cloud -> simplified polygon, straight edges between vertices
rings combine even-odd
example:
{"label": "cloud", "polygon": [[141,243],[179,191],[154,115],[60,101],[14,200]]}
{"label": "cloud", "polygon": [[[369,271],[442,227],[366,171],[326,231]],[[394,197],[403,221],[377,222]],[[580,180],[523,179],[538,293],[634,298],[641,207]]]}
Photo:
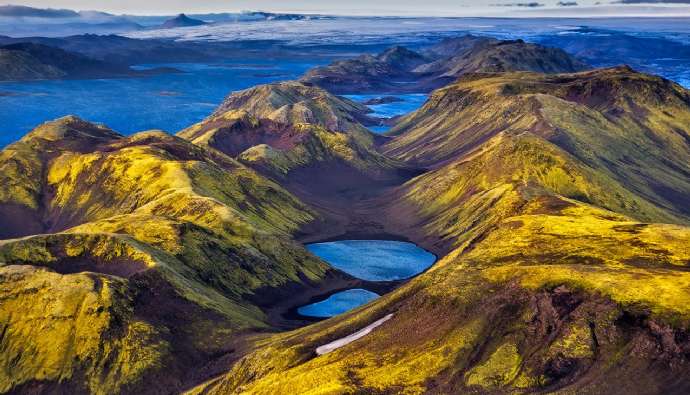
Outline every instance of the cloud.
{"label": "cloud", "polygon": [[0,6],[0,17],[23,17],[46,18],[70,18],[79,17],[79,14],[74,11],[66,9],[42,9],[25,6],[11,5]]}

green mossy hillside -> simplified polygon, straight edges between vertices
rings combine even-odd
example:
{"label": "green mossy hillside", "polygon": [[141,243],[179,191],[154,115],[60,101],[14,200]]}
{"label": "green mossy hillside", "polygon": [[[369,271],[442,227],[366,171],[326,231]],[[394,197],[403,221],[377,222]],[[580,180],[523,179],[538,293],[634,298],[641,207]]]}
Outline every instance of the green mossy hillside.
{"label": "green mossy hillside", "polygon": [[[677,217],[640,215],[636,217],[642,220],[686,222],[689,214],[686,197],[690,192],[690,130],[690,93],[680,86],[662,78],[636,72],[626,67],[620,67],[573,74],[545,75],[526,73],[511,73],[467,76],[455,84],[436,91],[422,109],[406,117],[393,133],[399,135],[384,147],[387,153],[399,159],[439,168],[485,147],[485,143],[497,135],[516,136],[527,133],[537,136],[561,148],[582,166],[590,168],[597,178],[611,180],[634,195]],[[636,216],[637,208],[629,207],[621,212]]]}
{"label": "green mossy hillside", "polygon": [[274,178],[285,182],[286,178],[301,185],[319,187],[308,181],[310,177],[333,178],[325,173],[342,172],[342,188],[348,188],[357,182],[349,180],[390,180],[400,178],[399,171],[407,169],[404,165],[379,153],[376,148],[376,138],[361,124],[374,121],[365,115],[371,110],[361,104],[333,95],[317,87],[290,81],[259,86],[230,95],[209,118],[178,133],[182,137],[200,146],[217,149]]}
{"label": "green mossy hillside", "polygon": [[[52,298],[46,308],[71,309],[62,319],[47,312],[40,339],[33,324],[40,311],[24,317],[15,313],[30,305],[35,310],[44,303],[28,284],[24,293],[15,286],[4,287],[0,298],[13,301],[11,308],[0,309],[0,320],[9,335],[0,339],[2,350],[25,350],[3,353],[3,372],[13,380],[2,380],[5,392],[36,387],[40,393],[55,390],[102,393],[142,391],[147,381],[158,377],[163,386],[174,392],[201,373],[194,370],[225,354],[233,359],[234,343],[246,331],[265,330],[272,327],[265,310],[288,294],[305,291],[316,285],[331,270],[291,238],[300,227],[316,219],[317,214],[280,186],[218,151],[203,149],[180,138],[153,130],[124,138],[105,128],[70,117],[45,124],[2,152],[1,168],[12,170],[2,174],[15,188],[5,191],[0,209],[19,218],[30,209],[35,222],[24,227],[10,227],[19,238],[0,241],[0,270],[19,281],[41,284],[41,292]],[[78,299],[107,290],[107,283],[118,289],[82,307]],[[71,301],[67,283],[91,280]],[[112,304],[125,314],[104,316]],[[11,273],[25,267],[22,277]],[[24,186],[24,177],[35,183]],[[54,342],[67,342],[67,348]]]}
{"label": "green mossy hillside", "polygon": [[321,126],[331,131],[348,131],[354,128],[361,128],[360,123],[368,121],[367,114],[372,111],[366,106],[342,97],[330,94],[325,90],[315,86],[305,84],[295,81],[287,81],[262,85],[230,94],[216,110],[211,118],[225,114],[230,111],[243,110],[255,117],[261,119],[269,119],[282,124],[296,124],[307,123]]}
{"label": "green mossy hillside", "polygon": [[457,161],[413,179],[391,194],[392,203],[389,207],[389,215],[396,220],[397,225],[434,245],[442,252],[447,252],[453,247],[469,243],[493,227],[497,221],[520,212],[529,200],[542,197],[547,201],[553,193],[649,222],[685,222],[684,218],[639,195],[611,176],[590,167],[554,144],[532,133],[526,132],[519,135],[499,134],[474,151]]}
{"label": "green mossy hillside", "polygon": [[0,291],[2,298],[0,309],[2,340],[2,352],[0,356],[0,392],[41,390],[45,392],[65,392],[116,393],[129,386],[143,388],[143,377],[158,373],[170,357],[171,346],[156,327],[135,317],[132,302],[133,296],[123,279],[90,273],[61,274],[35,266],[13,266],[0,267]]}
{"label": "green mossy hillside", "polygon": [[[690,322],[687,266],[690,262],[690,228],[673,225],[655,225],[636,222],[627,217],[558,196],[530,198],[515,215],[498,220],[483,236],[449,253],[431,269],[394,292],[362,308],[315,325],[258,342],[259,350],[243,358],[224,376],[196,389],[215,393],[271,393],[287,391],[326,393],[403,393],[408,394],[460,392],[473,393],[599,393],[644,388],[644,393],[661,393],[687,387],[682,379],[690,370],[682,355],[689,346],[682,338]],[[316,347],[352,333],[389,313],[394,317],[363,338],[324,356],[315,355]]]}
{"label": "green mossy hillside", "polygon": [[[244,357],[226,374],[195,389],[205,393],[442,393],[556,393],[571,394],[688,392],[690,310],[688,297],[690,254],[690,231],[687,214],[677,197],[687,200],[687,141],[688,93],[677,85],[623,68],[552,77],[526,73],[467,77],[455,85],[435,93],[424,109],[405,120],[409,128],[385,147],[403,160],[426,161],[435,168],[388,193],[381,199],[394,228],[443,257],[430,269],[391,293],[363,307],[311,326],[256,341],[257,350]],[[394,316],[366,336],[326,355],[317,355],[315,348],[356,332],[390,313]],[[641,92],[646,98],[630,99]]]}

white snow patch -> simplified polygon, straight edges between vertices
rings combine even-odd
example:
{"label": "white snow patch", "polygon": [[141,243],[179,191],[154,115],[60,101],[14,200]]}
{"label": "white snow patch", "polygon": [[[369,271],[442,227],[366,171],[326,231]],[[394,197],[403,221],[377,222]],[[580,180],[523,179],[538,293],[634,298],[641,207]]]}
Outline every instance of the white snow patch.
{"label": "white snow patch", "polygon": [[352,334],[316,348],[316,353],[319,355],[324,355],[353,342],[367,335],[373,331],[373,330],[392,318],[394,314],[389,314],[384,317],[378,320],[356,332]]}

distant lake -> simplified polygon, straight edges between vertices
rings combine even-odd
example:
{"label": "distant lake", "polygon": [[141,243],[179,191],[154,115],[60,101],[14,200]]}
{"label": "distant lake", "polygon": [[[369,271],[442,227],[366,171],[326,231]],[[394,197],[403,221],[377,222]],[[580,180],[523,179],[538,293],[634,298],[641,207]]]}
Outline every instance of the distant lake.
{"label": "distant lake", "polygon": [[436,256],[412,243],[395,241],[373,240],[352,240],[310,244],[306,246],[311,252],[330,264],[334,267],[360,279],[371,281],[387,281],[407,279],[421,273],[432,265],[436,260]]}
{"label": "distant lake", "polygon": [[[367,105],[373,111],[369,115],[373,117],[382,118],[390,118],[410,113],[417,110],[427,101],[428,94],[395,94],[379,95],[375,94],[357,95],[343,95],[345,97],[358,102],[363,103],[368,101],[383,98],[394,98],[398,100],[388,103]],[[376,133],[384,133],[390,129],[390,126],[375,126],[368,128]]]}
{"label": "distant lake", "polygon": [[305,316],[324,318],[335,316],[346,312],[369,302],[379,297],[378,294],[362,289],[352,289],[334,294],[325,300],[298,308],[298,313]]}
{"label": "distant lake", "polygon": [[[92,122],[103,123],[118,132],[125,134],[151,129],[160,129],[174,133],[204,119],[216,108],[229,93],[265,83],[298,78],[311,67],[327,63],[322,57],[316,61],[256,59],[210,64],[158,64],[154,67],[170,66],[184,72],[136,78],[85,80],[66,80],[19,82],[0,82],[0,148],[17,140],[41,123],[67,115],[73,114]],[[153,67],[144,65],[138,68]]]}

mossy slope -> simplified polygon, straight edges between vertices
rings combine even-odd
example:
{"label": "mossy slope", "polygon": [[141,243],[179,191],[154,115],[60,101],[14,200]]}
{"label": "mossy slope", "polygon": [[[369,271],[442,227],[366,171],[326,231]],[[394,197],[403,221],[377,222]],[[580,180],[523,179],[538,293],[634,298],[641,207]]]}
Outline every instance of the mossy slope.
{"label": "mossy slope", "polygon": [[[26,224],[2,224],[11,238],[39,232],[44,234],[3,241],[0,245],[0,266],[12,281],[41,284],[39,289],[49,297],[46,308],[70,311],[63,317],[46,313],[42,336],[70,343],[68,348],[37,340],[33,316],[16,315],[26,306],[43,304],[34,292],[18,292],[15,286],[6,287],[1,298],[14,301],[0,316],[8,335],[2,337],[2,350],[26,350],[22,353],[3,353],[4,371],[13,380],[2,380],[5,390],[88,389],[92,392],[139,392],[146,381],[156,376],[163,386],[159,392],[172,392],[200,373],[199,367],[223,355],[233,359],[232,341],[219,341],[242,331],[270,328],[264,309],[287,294],[308,289],[330,271],[290,237],[299,227],[315,219],[316,214],[281,187],[218,151],[207,151],[180,138],[153,131],[124,138],[105,128],[70,117],[45,124],[2,152],[3,177],[11,187],[3,191],[0,208]],[[70,282],[84,283],[83,292],[71,296]],[[118,316],[103,316],[111,306],[117,306]],[[85,335],[65,336],[71,327]],[[89,305],[80,305],[79,297],[89,299]],[[89,295],[107,292],[105,296],[93,299]],[[58,366],[64,360],[75,361]]]}
{"label": "mossy slope", "polygon": [[[471,244],[453,251],[425,274],[365,308],[301,330],[274,337],[260,345],[263,349],[243,359],[225,376],[203,387],[213,393],[268,393],[290,391],[309,393],[348,393],[359,391],[370,393],[527,393],[538,391],[553,393],[619,393],[620,389],[649,394],[688,390],[688,366],[684,356],[689,345],[684,339],[690,316],[686,294],[690,228],[676,226],[639,224],[623,216],[552,195],[531,200],[518,215],[499,221],[493,230]],[[354,331],[391,312],[395,316],[367,336],[330,354],[316,357],[315,348]]]}
{"label": "mossy slope", "polygon": [[[661,210],[673,213],[676,217],[648,215],[645,209],[627,205],[622,211],[643,220],[686,222],[689,214],[685,198],[690,192],[690,133],[687,126],[690,122],[690,94],[680,86],[662,78],[635,72],[624,67],[582,73],[549,76],[525,73],[468,76],[452,86],[436,91],[422,109],[408,116],[392,133],[399,136],[384,147],[387,153],[397,158],[432,167],[440,167],[485,146],[487,141],[500,134],[510,137],[528,133],[559,147],[581,166],[588,167],[602,182],[603,187],[623,188]],[[602,206],[618,210],[614,205],[598,203]]]}
{"label": "mossy slope", "polygon": [[293,183],[307,189],[346,190],[360,185],[401,179],[406,166],[379,153],[376,149],[376,137],[363,126],[362,122],[372,122],[367,116],[368,109],[362,105],[341,97],[335,96],[318,87],[290,81],[259,86],[230,95],[213,115],[200,123],[182,131],[178,135],[200,146],[216,149],[229,155],[273,178],[287,184]]}

